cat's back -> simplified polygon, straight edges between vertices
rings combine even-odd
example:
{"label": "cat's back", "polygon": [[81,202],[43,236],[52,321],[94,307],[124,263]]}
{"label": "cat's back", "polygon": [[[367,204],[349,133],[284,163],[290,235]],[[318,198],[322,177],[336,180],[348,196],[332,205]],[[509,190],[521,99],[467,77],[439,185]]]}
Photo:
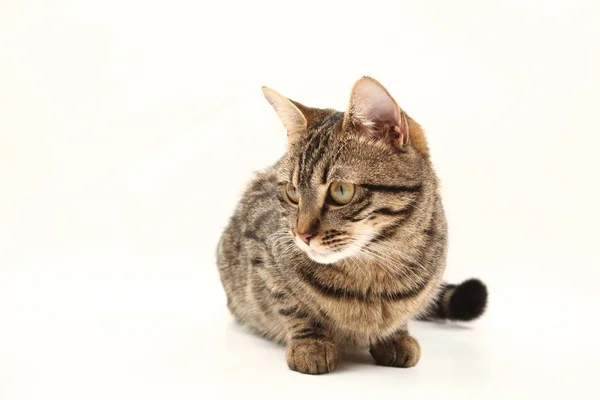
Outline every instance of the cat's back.
{"label": "cat's back", "polygon": [[278,187],[276,171],[277,164],[257,173],[254,179],[249,183],[236,207],[235,211],[222,235],[217,248],[217,262],[221,278],[229,299],[243,295],[252,268],[259,260],[263,261],[268,255],[268,242],[271,235],[278,232],[281,219],[281,213],[277,193]]}

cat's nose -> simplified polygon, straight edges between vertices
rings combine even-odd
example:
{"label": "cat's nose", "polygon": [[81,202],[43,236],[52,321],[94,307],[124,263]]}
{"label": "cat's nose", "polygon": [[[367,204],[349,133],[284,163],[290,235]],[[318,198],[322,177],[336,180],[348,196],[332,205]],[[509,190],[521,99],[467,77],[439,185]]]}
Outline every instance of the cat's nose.
{"label": "cat's nose", "polygon": [[297,229],[297,235],[304,243],[309,244],[311,239],[317,234],[319,228],[320,222],[320,218],[311,218],[313,219],[305,218],[300,218],[298,222]]}
{"label": "cat's nose", "polygon": [[301,233],[303,234],[298,234],[298,235],[302,241],[306,243],[307,245],[309,244],[311,239],[314,235],[315,234],[307,233]]}

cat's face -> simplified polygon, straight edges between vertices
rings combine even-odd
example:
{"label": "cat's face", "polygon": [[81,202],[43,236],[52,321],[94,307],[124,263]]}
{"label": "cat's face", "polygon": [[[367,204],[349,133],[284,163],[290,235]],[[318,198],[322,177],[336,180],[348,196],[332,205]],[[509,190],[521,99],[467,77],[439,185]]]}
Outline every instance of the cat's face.
{"label": "cat's face", "polygon": [[387,142],[363,135],[353,127],[344,124],[345,113],[333,111],[325,111],[313,118],[312,125],[289,149],[279,171],[279,197],[295,244],[313,260],[319,263],[328,264],[365,254],[370,244],[384,241],[395,234],[417,205],[427,169],[426,157],[408,145],[400,151]]}
{"label": "cat's face", "polygon": [[431,188],[430,182],[435,179],[429,161],[427,144],[421,127],[403,112],[385,88],[372,78],[364,77],[354,83],[347,112],[311,108],[290,100],[271,89],[263,88],[264,95],[278,114],[288,133],[288,151],[279,169],[280,199],[294,243],[314,261],[327,264],[367,254],[372,258],[385,257],[385,251],[393,251],[389,239],[396,236],[413,211],[419,208],[422,194]]}

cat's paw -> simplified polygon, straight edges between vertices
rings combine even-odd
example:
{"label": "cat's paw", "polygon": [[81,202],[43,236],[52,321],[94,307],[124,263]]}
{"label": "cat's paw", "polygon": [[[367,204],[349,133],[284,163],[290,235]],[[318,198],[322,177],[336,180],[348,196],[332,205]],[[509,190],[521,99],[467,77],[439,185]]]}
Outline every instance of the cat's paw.
{"label": "cat's paw", "polygon": [[336,368],[339,355],[336,345],[332,341],[309,339],[303,339],[301,340],[293,340],[287,345],[286,354],[287,363],[290,369],[301,373],[310,374],[322,374],[330,372]]}
{"label": "cat's paw", "polygon": [[420,358],[420,347],[417,341],[411,336],[407,334],[399,334],[390,340],[379,342],[376,344],[371,346],[370,352],[377,364],[387,366],[406,368],[412,367],[416,365]]}

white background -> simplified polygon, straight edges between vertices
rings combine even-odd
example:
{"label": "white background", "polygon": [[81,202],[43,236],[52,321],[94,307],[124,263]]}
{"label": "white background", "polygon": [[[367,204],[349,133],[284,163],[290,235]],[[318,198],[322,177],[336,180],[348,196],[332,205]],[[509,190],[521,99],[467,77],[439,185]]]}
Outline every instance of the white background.
{"label": "white background", "polygon": [[[231,2],[108,0],[11,0],[0,3],[0,399],[155,399],[270,398],[432,398],[544,398],[554,394],[597,399],[599,282],[598,227],[600,222],[598,185],[600,133],[600,3],[596,1],[440,1],[333,3],[322,1]],[[311,377],[287,371],[283,349],[246,333],[230,320],[213,258],[218,237],[252,171],[272,164],[286,148],[283,128],[259,89],[264,84],[310,106],[344,109],[352,83],[366,73],[383,82],[403,108],[425,127],[442,185],[451,238],[447,276],[452,282],[477,275],[490,285],[490,306],[485,318],[463,327],[414,324],[413,330],[423,349],[421,363],[411,371],[374,367],[364,354],[342,364],[334,375]]]}

